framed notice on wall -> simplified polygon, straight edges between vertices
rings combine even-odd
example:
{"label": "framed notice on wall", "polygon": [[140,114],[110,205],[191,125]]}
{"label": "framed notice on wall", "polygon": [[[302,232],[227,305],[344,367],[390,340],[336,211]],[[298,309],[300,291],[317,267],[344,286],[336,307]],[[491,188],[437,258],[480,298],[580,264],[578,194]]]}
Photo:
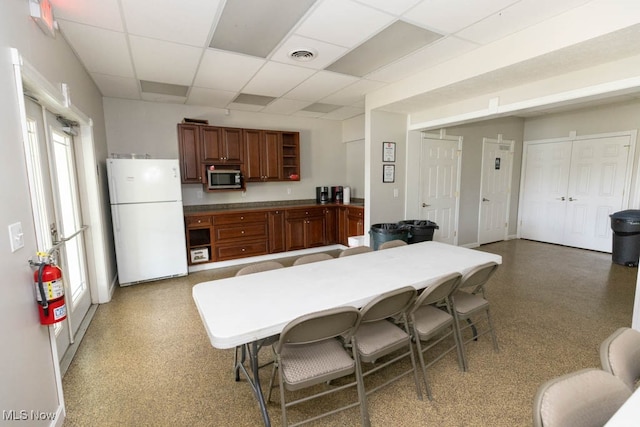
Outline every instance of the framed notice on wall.
{"label": "framed notice on wall", "polygon": [[383,162],[395,162],[395,153],[396,143],[394,142],[383,142]]}
{"label": "framed notice on wall", "polygon": [[383,183],[393,183],[395,180],[395,165],[383,165]]}

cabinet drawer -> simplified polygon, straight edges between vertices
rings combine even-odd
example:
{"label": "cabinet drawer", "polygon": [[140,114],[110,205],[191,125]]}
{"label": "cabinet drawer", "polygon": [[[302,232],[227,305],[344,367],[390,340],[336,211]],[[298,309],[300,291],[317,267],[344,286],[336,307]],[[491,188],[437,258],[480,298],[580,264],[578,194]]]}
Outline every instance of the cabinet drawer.
{"label": "cabinet drawer", "polygon": [[212,223],[212,217],[208,215],[206,216],[190,216],[186,217],[186,226],[189,227],[206,226],[210,226]]}
{"label": "cabinet drawer", "polygon": [[348,208],[347,211],[347,215],[351,218],[362,218],[363,216],[363,209],[359,208]]}
{"label": "cabinet drawer", "polygon": [[261,223],[250,223],[245,225],[231,226],[222,226],[214,228],[215,238],[216,242],[227,240],[238,240],[244,238],[256,238],[258,237],[267,238],[267,225],[265,221]]}
{"label": "cabinet drawer", "polygon": [[267,239],[238,244],[218,245],[215,247],[215,251],[218,261],[240,258],[244,257],[262,255],[268,253]]}
{"label": "cabinet drawer", "polygon": [[244,213],[232,213],[215,215],[214,220],[214,224],[219,225],[229,224],[238,225],[243,223],[256,222],[266,222],[267,215],[266,212],[246,212]]}
{"label": "cabinet drawer", "polygon": [[314,208],[302,209],[294,209],[286,211],[286,219],[294,219],[305,218],[315,216],[324,216],[326,210],[322,207],[312,207]]}

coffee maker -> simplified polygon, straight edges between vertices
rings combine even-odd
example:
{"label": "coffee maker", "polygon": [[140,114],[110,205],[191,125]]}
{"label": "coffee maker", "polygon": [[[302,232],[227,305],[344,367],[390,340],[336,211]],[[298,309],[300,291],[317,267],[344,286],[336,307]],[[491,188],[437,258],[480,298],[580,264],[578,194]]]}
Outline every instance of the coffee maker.
{"label": "coffee maker", "polygon": [[344,200],[344,196],[343,187],[341,186],[336,186],[332,187],[333,198],[333,202],[338,204],[342,204]]}
{"label": "coffee maker", "polygon": [[316,187],[316,202],[321,204],[325,204],[330,202],[331,200],[330,188],[326,186],[321,186],[323,187]]}

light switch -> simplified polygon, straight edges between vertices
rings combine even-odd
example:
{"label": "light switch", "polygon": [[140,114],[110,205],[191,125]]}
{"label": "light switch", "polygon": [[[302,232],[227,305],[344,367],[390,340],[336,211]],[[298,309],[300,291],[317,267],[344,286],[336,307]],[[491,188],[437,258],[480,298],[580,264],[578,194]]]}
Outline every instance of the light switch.
{"label": "light switch", "polygon": [[24,247],[24,236],[22,230],[22,226],[20,222],[18,222],[8,226],[9,230],[9,234],[11,249],[12,252],[14,252],[23,247]]}
{"label": "light switch", "polygon": [[399,196],[399,191],[396,187],[393,191],[393,197],[396,198]]}

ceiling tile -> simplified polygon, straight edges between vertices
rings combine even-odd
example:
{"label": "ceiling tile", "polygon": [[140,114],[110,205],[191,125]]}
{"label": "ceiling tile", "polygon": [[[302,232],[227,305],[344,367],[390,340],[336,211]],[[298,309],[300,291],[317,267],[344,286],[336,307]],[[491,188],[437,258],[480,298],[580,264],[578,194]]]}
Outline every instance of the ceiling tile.
{"label": "ceiling tile", "polygon": [[552,0],[520,0],[520,1],[497,13],[492,14],[483,20],[464,29],[456,34],[459,37],[481,44],[487,44],[494,41],[559,14],[567,10],[581,5],[590,0],[566,0],[562,1]]}
{"label": "ceiling tile", "polygon": [[321,100],[324,103],[335,104],[347,106],[351,106],[356,103],[362,100],[367,92],[376,90],[386,85],[385,83],[362,79],[355,83],[333,94],[326,97]]}
{"label": "ceiling tile", "polygon": [[144,93],[144,91],[141,95],[142,100],[146,101],[159,102],[171,103],[184,104],[186,100],[186,97],[179,96],[175,96],[163,94],[151,93]]}
{"label": "ceiling tile", "polygon": [[104,97],[122,98],[131,99],[141,99],[138,83],[137,79],[121,77],[96,73],[91,73],[91,76]]}
{"label": "ceiling tile", "polygon": [[210,47],[225,50],[266,58],[297,22],[308,10],[316,0],[244,0],[242,1],[227,1],[211,41]]}
{"label": "ceiling tile", "polygon": [[228,104],[227,108],[235,110],[247,111],[254,112],[258,112],[263,111],[265,107],[263,106],[248,104],[235,103],[232,103]]}
{"label": "ceiling tile", "polygon": [[192,105],[201,105],[222,108],[226,108],[236,96],[236,92],[217,90],[203,88],[193,87],[190,92],[186,103]]}
{"label": "ceiling tile", "polygon": [[[78,56],[89,72],[97,72],[114,76],[129,77],[134,77],[127,41],[124,33],[112,31],[73,22],[59,20],[61,31],[65,37],[73,47]],[[101,46],[97,50],[96,46]]]}
{"label": "ceiling tile", "polygon": [[493,0],[489,1],[449,0],[431,0],[422,2],[402,16],[408,20],[431,29],[450,34],[458,31],[474,23],[479,21],[488,15],[499,11],[514,3],[519,0]]}
{"label": "ceiling tile", "polygon": [[372,80],[388,82],[389,83],[400,80],[416,73],[470,51],[478,47],[478,45],[457,38],[452,36],[449,36],[434,43],[402,59],[369,74],[365,76]]}
{"label": "ceiling tile", "polygon": [[203,49],[135,36],[130,36],[130,41],[134,63],[138,79],[175,84],[191,85],[193,80],[200,57]]}
{"label": "ceiling tile", "polygon": [[243,89],[242,92],[260,95],[273,96],[277,97],[281,96],[311,76],[316,71],[306,68],[298,67],[279,63],[269,62],[263,67]]}
{"label": "ceiling tile", "polygon": [[362,108],[349,107],[345,106],[326,114],[322,117],[323,119],[340,120],[345,120],[359,115],[364,114],[365,110]]}
{"label": "ceiling tile", "polygon": [[316,8],[310,14],[295,31],[296,34],[346,47],[354,47],[375,34],[395,19],[393,16],[348,0],[325,0]]}
{"label": "ceiling tile", "polygon": [[[285,41],[273,54],[270,59],[278,62],[305,67],[317,69],[323,69],[347,52],[347,48],[300,36],[294,34]],[[316,53],[316,57],[312,60],[307,62],[294,59],[289,56],[290,51],[306,49]]]}
{"label": "ceiling tile", "polygon": [[354,83],[358,80],[356,77],[325,71],[321,71],[312,76],[290,91],[286,93],[285,97],[289,99],[301,100],[314,102],[349,85]]}
{"label": "ceiling tile", "polygon": [[409,9],[414,6],[422,0],[395,0],[391,1],[387,0],[357,0],[358,2],[375,8],[394,15],[401,15]]}
{"label": "ceiling tile", "polygon": [[50,0],[54,7],[54,19],[63,19],[97,27],[107,29],[118,31],[125,31],[121,20],[120,9],[118,5],[118,0],[105,0],[97,1],[75,0]]}
{"label": "ceiling tile", "polygon": [[213,22],[220,4],[220,0],[181,0],[177,2],[173,0],[120,0],[122,5],[124,19],[129,33],[135,35],[180,43],[200,47],[204,47],[207,43]]}
{"label": "ceiling tile", "polygon": [[266,62],[262,59],[245,55],[237,54],[210,49],[207,49],[203,57],[195,79],[194,85],[196,86],[214,89],[238,91],[245,85]]}
{"label": "ceiling tile", "polygon": [[291,100],[291,99],[280,98],[277,99],[267,106],[261,111],[266,113],[281,114],[289,115],[304,108],[310,104],[308,101]]}

